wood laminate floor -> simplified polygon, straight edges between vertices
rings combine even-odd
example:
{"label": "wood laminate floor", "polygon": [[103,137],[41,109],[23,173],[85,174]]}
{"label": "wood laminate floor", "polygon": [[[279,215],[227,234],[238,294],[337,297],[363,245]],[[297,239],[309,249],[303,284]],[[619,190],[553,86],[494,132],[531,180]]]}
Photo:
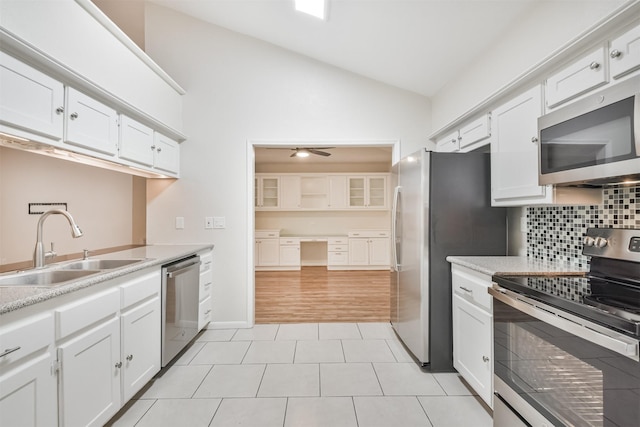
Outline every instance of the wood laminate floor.
{"label": "wood laminate floor", "polygon": [[329,271],[324,267],[303,267],[301,271],[255,272],[255,297],[256,323],[351,322],[389,322],[390,318],[389,298],[390,292],[390,271]]}

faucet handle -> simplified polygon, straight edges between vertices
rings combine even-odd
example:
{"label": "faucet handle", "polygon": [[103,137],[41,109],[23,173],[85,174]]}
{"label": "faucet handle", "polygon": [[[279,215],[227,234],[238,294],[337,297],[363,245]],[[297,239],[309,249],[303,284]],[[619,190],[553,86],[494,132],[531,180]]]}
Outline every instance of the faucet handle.
{"label": "faucet handle", "polygon": [[47,252],[45,252],[45,259],[48,258],[53,258],[58,255],[57,254],[54,250],[54,242],[51,242],[51,250]]}
{"label": "faucet handle", "polygon": [[83,259],[85,260],[89,258],[89,253],[91,252],[87,249],[83,249]]}

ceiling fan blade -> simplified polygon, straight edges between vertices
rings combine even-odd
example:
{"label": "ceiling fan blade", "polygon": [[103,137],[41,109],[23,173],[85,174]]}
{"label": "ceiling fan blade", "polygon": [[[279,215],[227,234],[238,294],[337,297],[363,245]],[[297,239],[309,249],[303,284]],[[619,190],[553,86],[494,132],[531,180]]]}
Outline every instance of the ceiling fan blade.
{"label": "ceiling fan blade", "polygon": [[307,150],[311,153],[322,156],[329,156],[332,154],[326,152],[320,151],[317,149],[310,148]]}
{"label": "ceiling fan blade", "polygon": [[289,156],[292,157],[296,157],[297,155],[297,151],[293,153]]}

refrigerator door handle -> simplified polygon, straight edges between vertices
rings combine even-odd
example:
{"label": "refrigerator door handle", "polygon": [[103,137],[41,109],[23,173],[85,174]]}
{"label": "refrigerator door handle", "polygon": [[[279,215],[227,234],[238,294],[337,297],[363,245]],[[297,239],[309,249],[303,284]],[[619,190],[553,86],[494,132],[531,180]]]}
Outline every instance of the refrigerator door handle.
{"label": "refrigerator door handle", "polygon": [[401,189],[400,185],[394,188],[394,193],[392,207],[392,222],[391,239],[392,251],[393,265],[394,271],[399,271],[400,265],[398,257],[397,245],[398,241],[397,231],[398,213],[398,207]]}

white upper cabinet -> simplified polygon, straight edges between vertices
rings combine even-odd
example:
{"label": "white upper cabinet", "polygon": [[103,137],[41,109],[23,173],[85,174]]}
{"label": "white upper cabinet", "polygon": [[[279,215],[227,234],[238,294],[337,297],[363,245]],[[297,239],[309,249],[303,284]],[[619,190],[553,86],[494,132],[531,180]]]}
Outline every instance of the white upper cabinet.
{"label": "white upper cabinet", "polygon": [[120,158],[141,164],[149,167],[153,166],[155,150],[154,143],[154,133],[152,129],[122,114],[120,126]]}
{"label": "white upper cabinet", "polygon": [[330,209],[345,209],[347,206],[347,176],[334,175],[336,176],[327,176],[328,188],[328,200],[327,207]]}
{"label": "white upper cabinet", "polygon": [[255,207],[262,209],[277,209],[280,205],[280,179],[278,176],[260,175],[256,175],[255,180]]}
{"label": "white upper cabinet", "polygon": [[640,24],[615,39],[611,41],[609,53],[610,59],[610,71],[612,79],[617,79],[626,75],[636,70],[640,69]]}
{"label": "white upper cabinet", "polygon": [[[490,143],[486,140],[491,136],[490,121],[490,114],[486,114],[462,127],[459,132],[459,147],[461,151],[466,151]],[[479,142],[484,141],[486,142],[479,143]]]}
{"label": "white upper cabinet", "polygon": [[5,132],[15,134],[10,130],[6,129],[6,126],[32,132],[57,141],[61,140],[63,135],[64,88],[62,83],[0,51],[0,125]]}
{"label": "white upper cabinet", "polygon": [[580,95],[590,90],[607,83],[607,70],[606,51],[603,45],[547,78],[546,83],[546,103],[548,108],[552,108],[564,102]]}
{"label": "white upper cabinet", "polygon": [[281,192],[281,200],[280,207],[283,209],[296,209],[301,207],[301,180],[300,176],[283,176],[280,178]]}
{"label": "white upper cabinet", "polygon": [[385,209],[387,205],[387,193],[386,176],[348,176],[348,204],[349,208]]}
{"label": "white upper cabinet", "polygon": [[458,129],[456,131],[441,138],[436,141],[436,152],[452,152],[459,151],[460,148],[459,133]]}
{"label": "white upper cabinet", "polygon": [[118,115],[115,110],[71,88],[66,87],[65,111],[64,142],[76,146],[89,149],[106,155],[113,156],[117,155],[118,141]]}
{"label": "white upper cabinet", "polygon": [[180,169],[180,150],[178,142],[175,141],[157,132],[154,132],[154,142],[153,146],[154,152],[154,168],[173,174],[178,174]]}
{"label": "white upper cabinet", "polygon": [[537,84],[535,87],[495,109],[492,113],[491,170],[491,184],[492,206],[519,206],[551,202],[553,194],[551,186],[538,186],[538,160],[537,119],[542,114],[541,88]]}

